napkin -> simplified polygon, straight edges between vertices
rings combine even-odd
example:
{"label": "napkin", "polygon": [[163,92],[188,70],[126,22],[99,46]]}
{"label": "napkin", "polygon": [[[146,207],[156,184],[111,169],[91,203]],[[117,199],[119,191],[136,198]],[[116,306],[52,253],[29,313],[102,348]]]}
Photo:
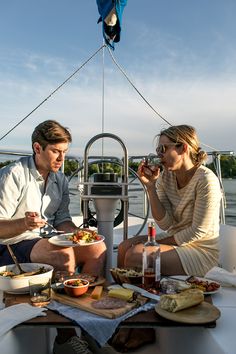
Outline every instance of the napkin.
{"label": "napkin", "polygon": [[34,307],[29,304],[25,303],[21,303],[23,304],[18,304],[7,307],[0,311],[0,336],[4,335],[5,334],[11,329],[17,325],[25,321],[38,316],[46,316],[45,310],[47,310],[46,308],[42,308]]}
{"label": "napkin", "polygon": [[150,309],[154,308],[157,302],[149,302],[142,306],[134,309],[120,317],[114,319],[110,319],[103,317],[66,305],[60,303],[56,301],[51,301],[47,307],[52,310],[56,311],[68,318],[72,319],[89,334],[102,346],[103,346],[107,343],[108,339],[112,336],[119,324],[127,318],[141,311],[147,311]]}
{"label": "napkin", "polygon": [[223,286],[232,286],[236,287],[236,272],[230,272],[222,268],[218,267],[213,267],[212,269],[205,274],[205,278],[213,280],[218,282]]}

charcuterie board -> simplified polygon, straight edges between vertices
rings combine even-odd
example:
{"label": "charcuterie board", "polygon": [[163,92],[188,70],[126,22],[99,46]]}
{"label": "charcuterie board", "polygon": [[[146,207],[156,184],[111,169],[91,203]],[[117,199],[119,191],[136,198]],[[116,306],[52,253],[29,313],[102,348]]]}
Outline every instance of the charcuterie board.
{"label": "charcuterie board", "polygon": [[[133,309],[133,308],[137,306],[136,302],[127,303],[124,307],[120,308],[112,309],[103,309],[93,308],[92,303],[97,300],[95,300],[91,298],[89,293],[87,293],[79,297],[71,297],[63,294],[59,294],[53,291],[52,292],[52,299],[53,299],[61,303],[87,311],[107,318],[113,319],[121,316]],[[107,297],[107,293],[104,289],[103,296],[103,297]]]}

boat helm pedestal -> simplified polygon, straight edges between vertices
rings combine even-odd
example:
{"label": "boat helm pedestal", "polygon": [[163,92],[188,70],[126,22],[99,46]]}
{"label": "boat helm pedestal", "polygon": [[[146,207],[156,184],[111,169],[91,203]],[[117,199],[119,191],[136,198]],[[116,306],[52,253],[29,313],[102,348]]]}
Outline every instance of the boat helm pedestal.
{"label": "boat helm pedestal", "polygon": [[[84,221],[83,223],[85,227],[89,227],[88,208],[89,199],[93,201],[96,212],[97,224],[98,233],[104,236],[107,250],[106,255],[106,262],[105,275],[108,281],[112,280],[110,272],[110,268],[112,268],[113,252],[113,233],[115,214],[118,202],[121,199],[123,211],[123,238],[127,240],[128,228],[128,155],[127,150],[123,142],[115,135],[108,133],[102,133],[94,137],[87,143],[84,155],[84,191],[82,196],[81,196],[83,204],[83,217]],[[97,173],[93,175],[93,181],[89,181],[88,170],[88,153],[91,146],[95,141],[103,138],[110,138],[119,142],[123,149],[124,156],[121,177],[122,182],[118,182],[118,176],[114,173]]]}
{"label": "boat helm pedestal", "polygon": [[[106,173],[100,173],[94,175],[94,182],[100,182],[102,183],[91,186],[91,197],[93,194],[101,196],[94,199],[94,203],[96,211],[97,225],[98,229],[98,233],[105,236],[105,240],[107,251],[111,252],[113,249],[113,228],[115,215],[115,211],[117,207],[117,201],[118,203],[117,195],[121,195],[121,187],[116,184],[108,184],[117,182],[117,174],[115,179],[111,178],[116,176],[114,174]],[[109,270],[112,266],[112,257],[107,256],[106,261],[106,269]],[[114,198],[105,198],[109,195],[110,196],[114,195]],[[110,273],[105,275],[110,277]]]}

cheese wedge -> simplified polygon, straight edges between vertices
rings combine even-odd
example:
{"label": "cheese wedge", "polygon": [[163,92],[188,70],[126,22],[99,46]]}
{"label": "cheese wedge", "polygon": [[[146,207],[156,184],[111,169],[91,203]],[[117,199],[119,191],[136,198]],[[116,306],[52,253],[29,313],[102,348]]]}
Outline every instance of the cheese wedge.
{"label": "cheese wedge", "polygon": [[189,289],[178,294],[164,295],[161,296],[160,301],[160,305],[161,309],[171,312],[175,312],[194,306],[199,304],[204,300],[204,296],[202,291],[198,289]]}
{"label": "cheese wedge", "polygon": [[101,286],[97,285],[97,287],[96,285],[91,294],[91,296],[92,298],[98,300],[101,298],[103,290],[103,286]]}
{"label": "cheese wedge", "polygon": [[133,299],[133,295],[134,291],[130,289],[119,288],[115,288],[110,290],[109,289],[108,296],[113,297],[115,297],[124,300],[128,301]]}

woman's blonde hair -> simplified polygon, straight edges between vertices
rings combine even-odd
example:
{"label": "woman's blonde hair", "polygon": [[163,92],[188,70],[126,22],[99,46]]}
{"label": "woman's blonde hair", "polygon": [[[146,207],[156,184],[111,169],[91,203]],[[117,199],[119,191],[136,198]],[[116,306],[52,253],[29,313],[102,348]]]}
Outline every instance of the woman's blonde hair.
{"label": "woman's blonde hair", "polygon": [[207,158],[207,153],[201,149],[199,145],[199,141],[195,128],[189,125],[179,125],[175,126],[170,126],[169,128],[161,130],[160,134],[158,134],[158,138],[164,135],[169,138],[172,142],[182,144],[188,144],[190,148],[190,157],[194,165],[201,165]]}

